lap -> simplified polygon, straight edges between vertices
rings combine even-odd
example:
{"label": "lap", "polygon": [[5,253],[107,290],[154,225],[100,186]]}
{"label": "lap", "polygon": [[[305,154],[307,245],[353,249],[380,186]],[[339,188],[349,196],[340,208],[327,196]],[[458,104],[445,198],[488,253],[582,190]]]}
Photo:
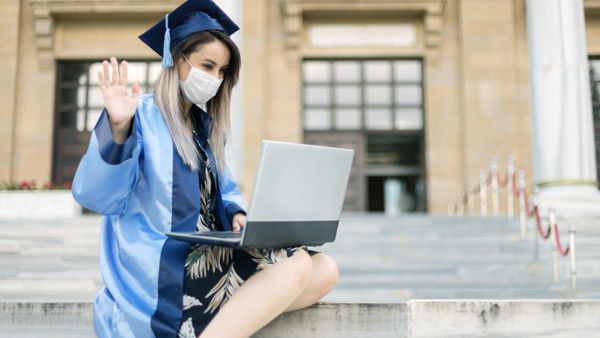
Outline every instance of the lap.
{"label": "lap", "polygon": [[183,295],[183,316],[180,331],[180,337],[197,337],[219,310],[242,284],[254,274],[273,264],[292,255],[299,250],[303,250],[314,258],[319,256],[320,252],[309,249],[303,246],[278,249],[236,249],[203,245],[192,245],[188,254],[185,265],[185,274]]}

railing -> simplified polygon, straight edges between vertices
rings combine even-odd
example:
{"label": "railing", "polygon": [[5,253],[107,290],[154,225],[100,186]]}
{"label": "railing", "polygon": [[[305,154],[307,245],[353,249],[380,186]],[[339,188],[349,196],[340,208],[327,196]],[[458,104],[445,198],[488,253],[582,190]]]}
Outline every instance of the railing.
{"label": "railing", "polygon": [[492,204],[492,212],[494,216],[500,216],[500,190],[506,188],[506,200],[508,217],[514,220],[514,200],[517,199],[519,204],[520,236],[523,241],[526,237],[528,219],[532,219],[535,224],[539,237],[534,235],[537,255],[538,239],[547,240],[551,237],[554,239],[553,256],[554,283],[558,283],[560,278],[558,264],[558,257],[570,255],[571,290],[573,297],[576,293],[576,282],[577,272],[576,265],[575,242],[576,230],[574,224],[569,229],[569,245],[564,247],[560,238],[559,226],[557,220],[556,213],[553,209],[548,211],[548,226],[544,229],[536,195],[538,190],[534,190],[533,200],[530,204],[524,170],[520,170],[517,178],[513,159],[509,156],[506,173],[503,177],[499,174],[497,161],[492,159],[488,173],[483,170],[480,171],[479,180],[477,184],[470,183],[466,190],[458,194],[458,200],[448,204],[448,215],[464,216],[466,210],[471,217],[476,214],[476,201],[478,197],[480,204],[480,216],[488,217],[488,190],[491,190]]}

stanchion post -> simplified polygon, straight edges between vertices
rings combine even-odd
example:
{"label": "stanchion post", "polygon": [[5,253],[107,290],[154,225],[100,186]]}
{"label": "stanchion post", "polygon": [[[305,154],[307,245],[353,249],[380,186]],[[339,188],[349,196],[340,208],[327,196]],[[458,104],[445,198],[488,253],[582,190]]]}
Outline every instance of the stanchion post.
{"label": "stanchion post", "polygon": [[514,219],[514,193],[513,189],[514,183],[514,161],[512,157],[509,157],[508,162],[507,177],[506,175],[507,181],[507,212],[510,219]]}
{"label": "stanchion post", "polygon": [[576,289],[577,275],[576,260],[575,241],[576,229],[574,225],[570,229],[569,234],[570,232],[570,244],[569,248],[570,260],[571,288],[571,293],[572,297],[576,297],[577,287]]}
{"label": "stanchion post", "polygon": [[473,189],[474,191],[473,186],[475,186],[471,183],[470,182],[467,191],[467,207],[469,216],[474,216],[475,214],[474,198]]}
{"label": "stanchion post", "polygon": [[481,216],[486,217],[487,217],[487,189],[486,174],[484,170],[480,170],[480,176],[479,183],[480,189],[479,193],[480,197],[480,212]]}
{"label": "stanchion post", "polygon": [[[533,227],[532,232],[535,239],[534,255],[536,262],[539,258],[539,238],[540,236],[536,234],[537,219],[534,214],[533,221]],[[538,206],[539,200],[537,193],[538,189],[539,190],[536,186],[534,189],[534,194],[532,198],[533,208],[535,211]],[[532,224],[530,221],[528,224]]]}
{"label": "stanchion post", "polygon": [[559,253],[558,255],[558,251],[555,246],[553,250],[553,260],[554,278],[554,282],[557,283],[559,282],[560,275],[558,265],[558,259]]}
{"label": "stanchion post", "polygon": [[[557,283],[559,282],[560,274],[559,275],[558,256],[559,256],[558,249],[555,242],[553,249],[553,266],[554,278],[554,282]],[[551,232],[550,237],[553,241],[556,235],[555,233],[556,231],[556,219],[555,214],[553,210],[549,210],[549,216],[550,230]]]}
{"label": "stanchion post", "polygon": [[534,244],[534,261],[539,261],[539,243],[540,239],[538,235],[534,233],[534,239],[535,237]]}
{"label": "stanchion post", "polygon": [[464,193],[459,193],[458,195],[457,212],[458,216],[461,216],[461,218],[464,214],[464,206],[465,202],[464,197],[465,197]]}
{"label": "stanchion post", "polygon": [[491,179],[492,199],[493,216],[498,216],[499,214],[499,195],[498,172],[498,167],[496,158],[493,158],[491,164]]}
{"label": "stanchion post", "polygon": [[519,192],[518,196],[519,196],[520,219],[521,240],[525,238],[526,230],[526,222],[527,222],[525,192],[526,186],[525,177],[525,173],[522,169],[519,173]]}

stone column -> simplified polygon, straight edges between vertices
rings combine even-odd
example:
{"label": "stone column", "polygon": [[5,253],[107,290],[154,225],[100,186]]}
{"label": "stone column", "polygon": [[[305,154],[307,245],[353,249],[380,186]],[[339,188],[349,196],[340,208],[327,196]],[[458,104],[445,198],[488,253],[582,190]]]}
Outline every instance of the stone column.
{"label": "stone column", "polygon": [[3,33],[2,48],[0,51],[0,74],[2,74],[2,79],[0,85],[0,181],[14,179],[13,165],[14,157],[14,130],[16,94],[18,83],[17,77],[18,59],[20,21],[21,13],[20,11],[21,1],[2,1],[0,4],[0,11],[4,14],[0,18],[0,27]]}
{"label": "stone column", "polygon": [[552,207],[561,215],[586,215],[591,213],[600,214],[600,194],[597,190],[595,156],[593,137],[593,125],[589,84],[588,63],[584,22],[584,9],[582,0],[527,0],[528,43],[529,47],[532,102],[532,127],[534,170],[534,184],[540,188],[538,199],[543,213]]}
{"label": "stone column", "polygon": [[[240,79],[232,94],[231,105],[231,127],[232,137],[230,162],[229,166],[240,184],[240,177],[241,179],[244,158],[243,135],[244,128],[243,119],[243,103],[242,99],[243,95],[242,78],[240,73]],[[242,0],[214,0],[241,29],[232,35],[233,40],[241,51],[243,47],[243,33],[244,29],[242,20],[243,16],[243,9]],[[245,62],[242,56],[242,64]]]}

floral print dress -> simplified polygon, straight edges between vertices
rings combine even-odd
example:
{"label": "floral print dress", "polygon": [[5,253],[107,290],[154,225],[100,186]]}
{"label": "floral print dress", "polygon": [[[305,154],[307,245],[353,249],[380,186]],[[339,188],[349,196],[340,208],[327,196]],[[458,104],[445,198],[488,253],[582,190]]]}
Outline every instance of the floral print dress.
{"label": "floral print dress", "polygon": [[[183,311],[182,321],[178,335],[179,338],[197,338],[212,319],[241,285],[255,273],[278,261],[283,258],[291,256],[296,250],[303,249],[312,255],[319,253],[303,247],[275,249],[237,249],[207,245],[191,244],[185,264],[183,297],[182,301]],[[215,182],[209,157],[199,148],[202,159],[199,175],[201,179],[200,189],[201,205],[197,226],[197,231],[222,231],[222,227],[217,221],[213,212],[214,206]]]}

